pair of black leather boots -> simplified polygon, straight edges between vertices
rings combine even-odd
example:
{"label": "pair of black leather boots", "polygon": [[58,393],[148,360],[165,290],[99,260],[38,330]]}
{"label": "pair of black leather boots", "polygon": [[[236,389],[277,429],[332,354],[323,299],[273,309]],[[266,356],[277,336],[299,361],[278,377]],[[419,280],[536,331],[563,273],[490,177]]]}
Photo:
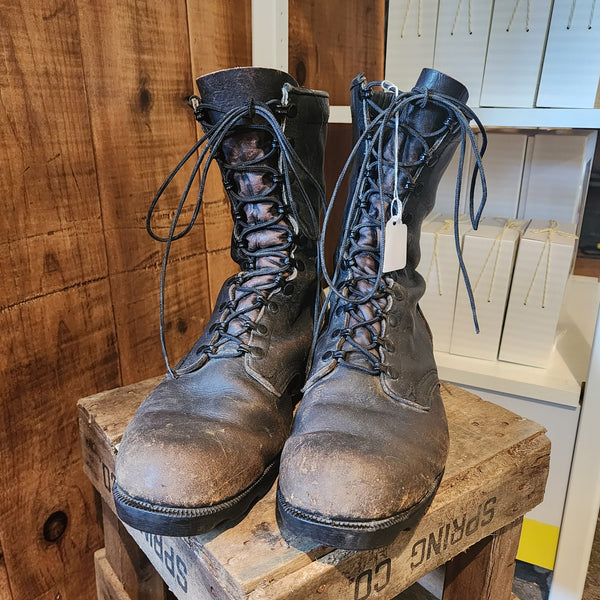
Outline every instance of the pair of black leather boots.
{"label": "pair of black leather boots", "polygon": [[[326,545],[352,549],[367,549],[389,544],[400,531],[414,524],[430,504],[443,475],[448,447],[448,432],[428,327],[417,305],[426,285],[418,273],[420,224],[434,205],[437,185],[460,140],[463,156],[473,114],[465,105],[468,93],[462,84],[436,71],[425,68],[413,90],[405,94],[386,82],[369,83],[360,75],[351,84],[355,147],[347,164],[354,167],[332,275],[324,274],[330,290],[322,302],[323,233],[319,236],[319,217],[324,197],[323,160],[329,109],[327,93],[302,88],[285,72],[261,68],[237,68],[213,73],[197,79],[200,96],[190,100],[206,135],[190,179],[200,173],[200,204],[208,163],[218,161],[233,214],[232,256],[242,270],[224,283],[206,330],[184,359],[169,374],[139,407],[119,446],[114,493],[119,518],[138,529],[171,536],[194,535],[243,516],[279,477],[277,499],[282,528]],[[169,244],[190,229],[175,233],[186,191],[167,238],[157,238]],[[185,158],[196,156],[199,142]]]}

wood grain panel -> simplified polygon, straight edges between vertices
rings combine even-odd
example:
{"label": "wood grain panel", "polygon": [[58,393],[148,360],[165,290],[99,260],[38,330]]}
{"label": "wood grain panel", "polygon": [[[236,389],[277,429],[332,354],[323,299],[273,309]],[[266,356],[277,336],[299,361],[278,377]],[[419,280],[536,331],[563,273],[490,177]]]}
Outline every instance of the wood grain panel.
{"label": "wood grain panel", "polygon": [[349,88],[351,80],[360,72],[365,72],[370,81],[383,79],[384,65],[385,18],[385,0],[331,0],[325,3],[314,0],[289,0],[289,71],[301,84],[311,88],[322,89],[329,92],[331,105],[348,105],[350,101]]}
{"label": "wood grain panel", "polygon": [[1,547],[0,548],[0,600],[14,600],[10,589],[10,585],[7,571]]}
{"label": "wood grain panel", "polygon": [[80,395],[120,384],[115,329],[107,276],[107,264],[81,60],[77,14],[74,0],[0,1],[0,24],[3,59],[0,68],[0,201],[3,217],[0,223],[0,274],[3,283],[0,293],[0,325],[5,344],[0,359],[0,474],[0,535],[5,569],[13,600],[40,598],[94,598],[93,551],[101,545],[101,531],[97,523],[92,489],[83,474],[74,409]]}
{"label": "wood grain panel", "polygon": [[[97,171],[107,247],[111,285],[119,338],[119,351],[125,384],[165,371],[158,337],[158,288],[163,245],[151,239],[145,231],[146,213],[156,190],[196,140],[196,131],[192,112],[185,101],[193,91],[185,1],[145,3],[125,2],[114,5],[87,0],[78,3],[83,57],[97,163]],[[204,233],[201,217],[190,234],[173,245],[166,289],[167,322],[187,323],[196,320],[199,327],[179,326],[167,332],[173,360],[185,353],[200,334],[209,310]],[[153,222],[160,236],[167,235],[175,209],[189,172],[188,168],[172,182],[160,203]],[[189,221],[197,193],[192,190],[189,204],[182,217],[182,222]],[[193,268],[181,268],[182,263],[193,258]],[[209,31],[205,43],[210,45]]]}
{"label": "wood grain panel", "polygon": [[89,576],[92,566],[92,552],[101,545],[101,531],[97,524],[92,491],[83,474],[74,409],[77,398],[91,390],[102,390],[119,384],[116,342],[107,279],[101,280],[27,302],[0,312],[0,329],[12,334],[0,361],[0,371],[4,374],[1,392],[0,433],[0,460],[3,476],[0,534],[12,592],[15,600],[36,598],[49,590],[66,598],[93,598],[93,584]]}
{"label": "wood grain panel", "polygon": [[[160,347],[158,330],[159,310],[159,266],[141,271],[111,274],[112,297],[115,307],[123,381],[129,383],[164,372],[165,366]],[[206,325],[208,313],[208,290],[205,255],[192,255],[188,257],[177,257],[170,264],[167,272],[165,302],[167,308],[165,318],[166,339],[169,358],[172,365],[187,353]]]}
{"label": "wood grain panel", "polygon": [[[352,125],[338,123],[328,125],[327,142],[325,152],[325,173],[326,195],[329,204],[339,176],[352,149]],[[325,240],[326,265],[331,273],[334,269],[333,258],[338,239],[342,235],[343,215],[348,196],[350,178],[353,170],[349,169],[347,176],[341,183],[330,218]]]}
{"label": "wood grain panel", "polygon": [[[208,3],[204,0],[187,0],[188,11],[189,37],[194,79],[216,70],[251,65],[251,0],[230,0]],[[204,202],[204,219],[206,246],[209,253],[207,258],[209,287],[211,304],[215,302],[223,281],[230,275],[238,271],[238,267],[230,257],[229,253],[232,223],[229,202],[224,192],[218,168],[213,165],[206,190]],[[207,43],[207,35],[210,35],[210,43]],[[202,135],[199,126],[197,135]]]}
{"label": "wood grain panel", "polygon": [[131,598],[124,588],[122,583],[110,564],[106,556],[106,551],[104,548],[97,551],[94,556],[95,564],[95,576],[98,600],[131,600]]}
{"label": "wood grain panel", "polygon": [[6,307],[89,280],[106,271],[106,257],[103,245],[92,148],[89,139],[90,132],[78,53],[77,25],[72,3],[47,2],[42,4],[25,1],[0,3],[0,22],[3,58],[0,75],[0,189],[3,217],[0,221],[0,277],[0,307]]}

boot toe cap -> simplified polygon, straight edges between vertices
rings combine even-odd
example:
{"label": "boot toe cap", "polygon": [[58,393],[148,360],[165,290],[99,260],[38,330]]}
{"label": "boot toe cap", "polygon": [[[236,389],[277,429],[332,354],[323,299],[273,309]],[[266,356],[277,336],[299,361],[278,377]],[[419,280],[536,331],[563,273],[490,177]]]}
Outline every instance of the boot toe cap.
{"label": "boot toe cap", "polygon": [[373,447],[373,439],[339,432],[324,431],[294,436],[287,441],[282,456],[279,485],[282,496],[292,506],[308,513],[344,520],[376,520],[385,519],[410,510],[434,490],[442,473],[444,457],[436,457],[412,444],[404,456],[385,452]]}
{"label": "boot toe cap", "polygon": [[119,448],[115,472],[118,485],[131,497],[161,506],[182,507],[196,507],[211,506],[235,496],[254,482],[263,472],[267,465],[260,441],[252,439],[242,428],[229,424],[225,425],[196,416],[162,413],[159,420],[148,415],[128,428]]}

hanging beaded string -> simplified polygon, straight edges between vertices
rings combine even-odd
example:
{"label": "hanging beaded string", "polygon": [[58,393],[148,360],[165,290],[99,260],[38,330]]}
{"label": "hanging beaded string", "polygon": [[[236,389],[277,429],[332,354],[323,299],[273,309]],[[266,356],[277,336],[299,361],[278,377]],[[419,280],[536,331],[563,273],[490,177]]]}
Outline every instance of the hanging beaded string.
{"label": "hanging beaded string", "polygon": [[[573,24],[574,16],[576,8],[577,0],[572,0],[572,2],[566,27],[567,31],[571,29]],[[590,12],[589,14],[587,28],[588,30],[592,29],[592,24],[594,16],[595,10],[596,0],[592,0],[590,8]]]}
{"label": "hanging beaded string", "polygon": [[[459,0],[452,27],[450,35],[453,36],[456,29],[461,7],[462,3],[462,0]],[[472,13],[471,0],[468,0],[468,32],[470,36],[473,33],[472,28]]]}
{"label": "hanging beaded string", "polygon": [[[408,23],[408,19],[411,7],[412,0],[408,0],[407,6],[404,17],[400,37],[404,38],[406,28]],[[417,30],[417,37],[421,37],[421,26],[422,0],[418,0]]]}
{"label": "hanging beaded string", "polygon": [[491,298],[495,281],[500,253],[501,243],[506,232],[511,229],[520,230],[524,223],[510,218],[508,219],[502,219],[504,222],[504,226],[493,241],[477,279],[473,289],[476,294],[480,282],[485,272],[490,258],[496,249],[493,271],[487,296],[487,303],[491,302]]}
{"label": "hanging beaded string", "polygon": [[545,274],[542,301],[541,308],[544,309],[546,304],[547,291],[549,280],[549,272],[551,256],[552,236],[557,235],[572,239],[578,239],[577,235],[558,230],[559,225],[556,220],[551,220],[549,227],[540,229],[530,229],[529,232],[538,234],[545,233],[547,234],[535,268],[533,276],[523,304],[527,305],[536,280],[538,271],[542,261],[546,248],[548,251]]}
{"label": "hanging beaded string", "polygon": [[577,0],[573,0],[572,3],[568,19],[568,22],[566,28],[568,30],[571,30],[575,9]]}
{"label": "hanging beaded string", "polygon": [[[517,12],[518,7],[520,3],[520,0],[516,0],[511,16],[510,20],[505,31],[509,32],[511,28]],[[525,22],[526,27],[525,31],[529,33],[530,27],[530,20],[531,4],[531,0],[527,0],[526,15],[526,24]]]}
{"label": "hanging beaded string", "polygon": [[[428,270],[426,278],[425,277],[426,283],[429,287],[430,278],[433,267],[435,263],[437,277],[438,291],[439,296],[443,295],[441,284],[442,280],[439,262],[438,244],[440,235],[450,230],[453,225],[453,219],[445,219],[441,227],[434,233],[434,247]],[[467,219],[466,215],[460,215],[459,219],[462,223]]]}

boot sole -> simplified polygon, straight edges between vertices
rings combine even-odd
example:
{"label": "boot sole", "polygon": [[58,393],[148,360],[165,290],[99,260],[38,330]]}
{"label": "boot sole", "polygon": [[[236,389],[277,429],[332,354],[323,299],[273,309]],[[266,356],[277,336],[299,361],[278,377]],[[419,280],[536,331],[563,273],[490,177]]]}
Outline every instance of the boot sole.
{"label": "boot sole", "polygon": [[161,535],[177,537],[193,536],[208,532],[223,523],[229,521],[233,522],[246,515],[258,500],[266,494],[273,484],[278,474],[279,458],[269,464],[261,476],[239,494],[221,503],[204,507],[183,507],[165,506],[144,501],[130,496],[115,482],[113,489],[113,496],[118,517],[126,524],[141,531]]}
{"label": "boot sole", "polygon": [[383,519],[359,521],[339,520],[322,515],[307,512],[292,506],[284,498],[278,488],[277,495],[277,505],[278,515],[284,528],[292,534],[302,537],[307,537],[314,541],[326,546],[351,550],[367,550],[377,548],[391,544],[401,531],[410,529],[418,523],[430,505],[436,493],[443,475],[443,471],[436,479],[433,486],[421,500],[410,508],[402,512]]}

